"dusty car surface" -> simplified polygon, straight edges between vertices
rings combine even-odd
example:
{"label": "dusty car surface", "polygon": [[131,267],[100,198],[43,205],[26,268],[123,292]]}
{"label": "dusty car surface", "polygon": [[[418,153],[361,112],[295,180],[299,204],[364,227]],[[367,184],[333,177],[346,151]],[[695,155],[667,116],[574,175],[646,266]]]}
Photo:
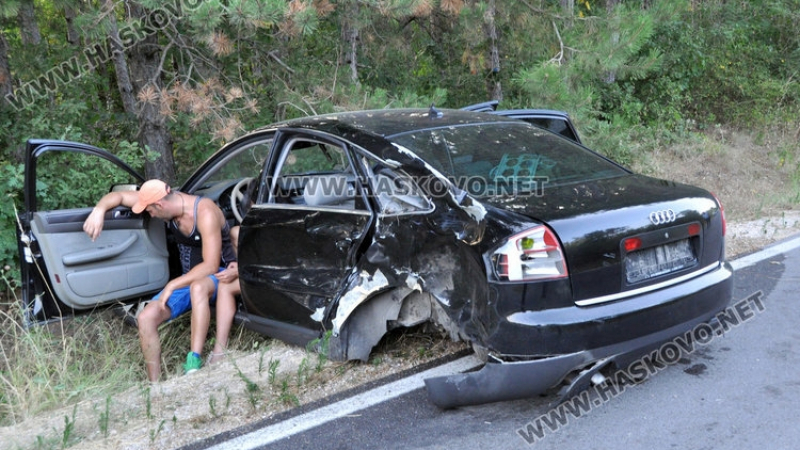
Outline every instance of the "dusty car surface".
{"label": "dusty car surface", "polygon": [[[533,396],[569,380],[563,393],[582,389],[594,373],[612,367],[623,367],[636,355],[714,317],[732,298],[732,271],[724,255],[725,220],[720,204],[712,194],[695,187],[637,175],[560,134],[526,123],[522,111],[489,113],[431,108],[351,112],[289,120],[250,133],[223,147],[191,176],[179,190],[213,198],[233,222],[241,222],[239,263],[242,294],[237,320],[247,327],[291,343],[325,342],[330,358],[365,360],[387,330],[432,322],[454,338],[469,341],[487,361],[480,371],[427,380],[428,395],[436,405],[447,407]],[[92,206],[68,210],[39,208],[36,199],[36,160],[49,153],[76,152],[105,159],[123,168],[112,184],[131,189],[142,178],[103,150],[82,144],[52,141],[32,141],[28,144],[24,211],[20,239],[24,282],[22,298],[30,324],[67,314],[148,297],[167,282],[171,248],[162,223],[123,208],[108,212],[106,230],[94,243],[80,229]],[[557,128],[575,130],[566,115],[533,109],[533,113],[566,122]]]}

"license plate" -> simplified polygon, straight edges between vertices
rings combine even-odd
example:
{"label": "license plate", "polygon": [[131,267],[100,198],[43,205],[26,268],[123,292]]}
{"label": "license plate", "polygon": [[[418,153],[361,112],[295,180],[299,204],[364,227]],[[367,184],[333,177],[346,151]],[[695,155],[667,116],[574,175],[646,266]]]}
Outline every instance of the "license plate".
{"label": "license plate", "polygon": [[678,271],[696,264],[697,260],[693,247],[688,239],[682,240],[634,252],[627,255],[625,260],[626,276],[628,284],[638,283],[656,277]]}

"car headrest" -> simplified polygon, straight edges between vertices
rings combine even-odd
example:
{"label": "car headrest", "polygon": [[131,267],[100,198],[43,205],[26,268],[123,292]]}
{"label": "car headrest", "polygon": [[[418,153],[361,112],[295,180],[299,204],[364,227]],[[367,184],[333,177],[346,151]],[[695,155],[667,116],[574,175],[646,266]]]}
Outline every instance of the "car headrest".
{"label": "car headrest", "polygon": [[348,186],[348,178],[346,174],[328,174],[322,175],[309,176],[304,189],[303,194],[305,205],[316,206],[332,205],[341,203],[351,199],[352,195]]}

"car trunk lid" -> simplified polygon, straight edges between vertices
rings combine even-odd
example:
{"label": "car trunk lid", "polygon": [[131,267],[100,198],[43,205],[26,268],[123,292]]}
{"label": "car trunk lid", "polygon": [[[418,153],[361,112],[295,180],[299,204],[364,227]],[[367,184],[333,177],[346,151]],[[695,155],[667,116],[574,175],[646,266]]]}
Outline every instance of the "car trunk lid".
{"label": "car trunk lid", "polygon": [[722,236],[723,218],[714,196],[700,188],[638,175],[637,174],[553,187],[545,186],[540,196],[534,196],[497,199],[491,203],[528,216],[547,225],[555,231],[564,249],[575,303],[586,305],[625,298],[643,288],[651,288],[711,267],[724,258]]}

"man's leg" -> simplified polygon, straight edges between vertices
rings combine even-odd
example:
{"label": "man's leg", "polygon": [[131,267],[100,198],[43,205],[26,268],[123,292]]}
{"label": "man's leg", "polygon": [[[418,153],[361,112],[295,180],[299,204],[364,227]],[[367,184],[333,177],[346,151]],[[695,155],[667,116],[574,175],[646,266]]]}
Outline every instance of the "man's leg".
{"label": "man's leg", "polygon": [[210,363],[214,363],[224,358],[228,343],[229,335],[236,310],[236,305],[235,296],[239,294],[240,290],[239,280],[237,279],[230,283],[220,283],[217,291],[216,312],[216,341],[211,356]]}
{"label": "man's leg", "polygon": [[213,297],[216,289],[215,281],[208,276],[203,279],[195,282],[190,286],[191,304],[191,351],[201,356],[203,348],[207,335],[210,322],[210,301]]}
{"label": "man's leg", "polygon": [[140,342],[144,358],[146,371],[149,380],[153,382],[158,381],[161,369],[160,364],[161,352],[160,339],[158,333],[158,329],[159,325],[170,318],[170,310],[160,308],[159,303],[155,301],[146,305],[140,314],[137,320],[139,332]]}

